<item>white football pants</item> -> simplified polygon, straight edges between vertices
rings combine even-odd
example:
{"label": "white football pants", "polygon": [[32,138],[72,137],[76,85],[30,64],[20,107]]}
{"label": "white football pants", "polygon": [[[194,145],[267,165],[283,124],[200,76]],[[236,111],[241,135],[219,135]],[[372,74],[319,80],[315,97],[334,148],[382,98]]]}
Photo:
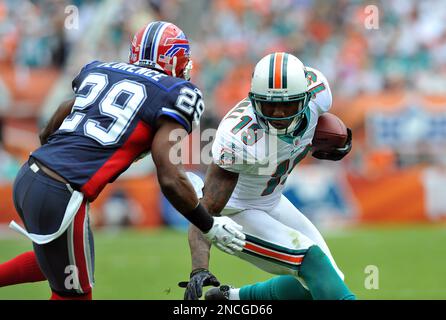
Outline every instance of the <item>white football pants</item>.
{"label": "white football pants", "polygon": [[[240,258],[249,262],[261,269],[267,272],[278,275],[291,275],[298,277],[298,273],[299,267],[308,248],[314,245],[318,245],[327,256],[340,277],[344,280],[344,275],[337,266],[324,239],[317,229],[283,194],[280,201],[271,211],[267,212],[255,209],[248,209],[234,213],[234,208],[225,208],[221,214],[229,217],[239,224],[243,226],[243,231],[246,235],[246,245],[243,251],[235,254]],[[306,283],[299,278],[304,285]]]}

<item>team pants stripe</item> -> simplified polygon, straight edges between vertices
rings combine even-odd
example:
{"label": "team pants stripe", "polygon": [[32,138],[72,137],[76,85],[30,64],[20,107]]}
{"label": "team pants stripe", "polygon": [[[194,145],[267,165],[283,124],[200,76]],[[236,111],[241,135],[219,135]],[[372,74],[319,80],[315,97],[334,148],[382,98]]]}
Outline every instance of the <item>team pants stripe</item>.
{"label": "team pants stripe", "polygon": [[87,209],[87,201],[84,200],[70,227],[70,242],[69,247],[70,263],[75,266],[76,265],[79,283],[79,288],[76,290],[80,293],[86,293],[91,291],[92,287],[92,282],[89,278],[92,269],[88,262],[91,262],[91,259],[85,255],[90,255],[90,251],[86,252],[88,246],[85,241],[88,236],[88,232]]}
{"label": "team pants stripe", "polygon": [[285,265],[294,269],[301,265],[307,249],[299,250],[291,249],[267,242],[249,235],[246,235],[246,244],[244,248],[243,252],[275,262],[280,264]]}
{"label": "team pants stripe", "polygon": [[304,255],[298,256],[290,256],[278,253],[261,247],[251,243],[246,243],[245,247],[246,249],[257,253],[261,255],[267,256],[272,258],[275,259],[294,264],[301,264]]}
{"label": "team pants stripe", "polygon": [[94,274],[92,256],[92,251],[91,244],[93,244],[93,239],[90,239],[90,223],[89,212],[90,204],[87,200],[86,207],[86,216],[84,220],[84,255],[86,258],[86,265],[87,267],[89,284],[91,288],[94,286]]}
{"label": "team pants stripe", "polygon": [[246,234],[246,241],[256,244],[262,247],[266,248],[283,253],[291,255],[298,255],[305,254],[307,250],[308,249],[293,249],[272,243],[251,235],[250,234]]}
{"label": "team pants stripe", "polygon": [[244,249],[242,252],[251,256],[257,257],[258,258],[272,263],[276,265],[280,265],[293,270],[298,271],[299,271],[300,265],[301,264],[294,264],[283,262],[283,261],[268,257],[268,256],[263,255],[256,253],[256,252]]}

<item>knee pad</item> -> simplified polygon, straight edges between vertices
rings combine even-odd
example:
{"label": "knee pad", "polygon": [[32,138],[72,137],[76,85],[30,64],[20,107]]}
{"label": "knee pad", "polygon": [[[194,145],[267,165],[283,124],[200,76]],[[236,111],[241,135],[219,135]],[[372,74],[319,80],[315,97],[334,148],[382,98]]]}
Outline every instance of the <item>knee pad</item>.
{"label": "knee pad", "polygon": [[348,299],[355,297],[345,284],[326,255],[318,246],[314,245],[309,248],[303,260],[299,274],[305,281],[314,299],[318,300],[323,299],[333,300]]}
{"label": "knee pad", "polygon": [[306,273],[314,271],[316,272],[320,269],[330,268],[334,268],[330,261],[326,255],[319,246],[315,245],[309,247],[303,259],[299,272],[299,276],[305,276],[305,272]]}

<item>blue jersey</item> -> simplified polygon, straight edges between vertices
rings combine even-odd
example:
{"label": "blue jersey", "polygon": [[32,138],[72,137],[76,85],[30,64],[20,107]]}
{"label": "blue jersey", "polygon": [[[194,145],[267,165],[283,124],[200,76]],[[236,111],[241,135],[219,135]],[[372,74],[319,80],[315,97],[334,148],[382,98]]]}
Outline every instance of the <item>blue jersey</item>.
{"label": "blue jersey", "polygon": [[190,82],[183,79],[168,76],[155,70],[124,63],[106,63],[95,61],[84,67],[72,83],[76,99],[70,115],[66,117],[59,129],[50,136],[47,143],[32,153],[33,157],[63,177],[76,189],[84,193],[89,200],[94,200],[108,182],[112,182],[134,162],[139,156],[150,151],[157,119],[163,115],[173,118],[190,133],[199,120],[204,108],[201,91]]}

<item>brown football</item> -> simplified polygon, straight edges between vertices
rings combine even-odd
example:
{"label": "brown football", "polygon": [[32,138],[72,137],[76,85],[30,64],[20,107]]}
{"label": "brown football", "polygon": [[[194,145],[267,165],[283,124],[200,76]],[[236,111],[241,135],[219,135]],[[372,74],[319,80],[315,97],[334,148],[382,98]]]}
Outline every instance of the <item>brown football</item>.
{"label": "brown football", "polygon": [[347,133],[347,129],[343,121],[333,114],[329,113],[325,113],[319,116],[312,143],[314,150],[322,150],[329,149],[335,147],[343,147],[347,140],[348,135]]}

